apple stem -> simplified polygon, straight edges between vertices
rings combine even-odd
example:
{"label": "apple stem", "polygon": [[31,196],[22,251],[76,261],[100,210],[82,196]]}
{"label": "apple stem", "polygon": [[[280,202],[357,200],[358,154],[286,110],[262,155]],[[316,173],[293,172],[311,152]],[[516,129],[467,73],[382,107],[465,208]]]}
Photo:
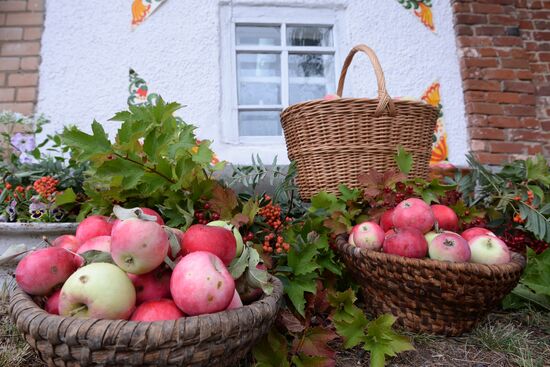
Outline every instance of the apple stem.
{"label": "apple stem", "polygon": [[44,236],[46,235],[42,236],[42,241],[46,243],[49,247],[50,247],[54,246],[52,244],[46,236]]}

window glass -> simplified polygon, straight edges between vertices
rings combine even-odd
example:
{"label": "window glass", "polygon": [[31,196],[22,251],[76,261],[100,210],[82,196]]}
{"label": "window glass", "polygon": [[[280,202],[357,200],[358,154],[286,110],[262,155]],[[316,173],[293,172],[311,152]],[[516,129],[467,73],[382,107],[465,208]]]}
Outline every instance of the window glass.
{"label": "window glass", "polygon": [[310,53],[306,54],[289,54],[289,104],[293,104],[313,99],[323,98],[325,95],[334,93],[335,88],[334,61],[334,56],[319,54]]}
{"label": "window glass", "polygon": [[261,53],[240,53],[237,55],[238,81],[238,93],[240,105],[277,105],[281,104],[281,65],[279,54]]}
{"label": "window glass", "polygon": [[282,129],[280,123],[280,111],[241,111],[239,114],[239,136],[278,136],[282,135]]}
{"label": "window glass", "polygon": [[236,27],[236,41],[237,45],[275,45],[277,46],[281,44],[281,32],[279,26],[250,26],[242,25]]}
{"label": "window glass", "polygon": [[332,47],[333,45],[332,28],[325,26],[287,26],[287,45],[292,46],[305,46],[328,47]]}

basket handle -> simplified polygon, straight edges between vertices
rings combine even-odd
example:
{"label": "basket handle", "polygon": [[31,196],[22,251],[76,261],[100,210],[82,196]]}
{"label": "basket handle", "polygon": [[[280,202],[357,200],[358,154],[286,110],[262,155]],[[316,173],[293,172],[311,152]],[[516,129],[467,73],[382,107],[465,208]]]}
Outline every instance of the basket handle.
{"label": "basket handle", "polygon": [[346,75],[353,58],[358,51],[365,53],[368,57],[374,69],[378,86],[378,96],[379,102],[375,112],[376,117],[381,115],[386,108],[391,116],[396,116],[396,111],[395,106],[386,89],[384,73],[377,57],[373,50],[364,44],[362,44],[354,47],[350,52],[344,62],[339,81],[337,93],[338,97],[342,97]]}

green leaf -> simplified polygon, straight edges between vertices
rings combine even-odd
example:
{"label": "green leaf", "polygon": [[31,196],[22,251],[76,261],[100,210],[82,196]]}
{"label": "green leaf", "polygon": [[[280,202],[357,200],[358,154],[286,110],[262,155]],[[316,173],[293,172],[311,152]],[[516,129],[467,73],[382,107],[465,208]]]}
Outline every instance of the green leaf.
{"label": "green leaf", "polygon": [[79,255],[84,259],[85,265],[88,265],[94,263],[107,263],[114,264],[116,265],[113,259],[112,258],[110,253],[96,250],[91,250],[85,252]]}
{"label": "green leaf", "polygon": [[225,220],[231,220],[233,211],[238,205],[237,197],[234,191],[228,188],[225,188],[219,185],[217,185],[213,190],[212,194],[213,196],[209,203],[212,209],[220,214],[220,219]]}
{"label": "green leaf", "polygon": [[256,216],[259,210],[259,205],[258,200],[250,198],[243,206],[242,213],[242,214],[248,217],[249,219],[249,224],[253,223],[254,219]]}
{"label": "green leaf", "polygon": [[[318,247],[324,245],[318,241],[323,241],[319,236],[312,242],[301,240],[301,244],[293,245],[287,256],[288,264],[293,270],[295,275],[302,275],[310,273],[318,269],[319,265],[314,260],[315,256],[319,254]],[[328,242],[325,236],[324,241]]]}
{"label": "green leaf", "polygon": [[520,212],[521,217],[526,220],[524,225],[527,230],[533,233],[535,237],[546,242],[550,242],[550,218],[546,218],[543,214],[532,207],[527,205],[522,202],[519,202],[519,206]]}
{"label": "green leaf", "polygon": [[542,183],[543,185],[550,186],[550,175],[548,162],[545,159],[541,154],[538,154],[534,157],[530,158],[525,161],[526,169],[527,173],[526,178],[530,181],[537,181]]}
{"label": "green leaf", "polygon": [[367,333],[364,349],[370,351],[371,357],[371,366],[376,367],[383,367],[385,364],[385,356],[389,356],[392,357],[403,351],[414,350],[414,348],[409,339],[394,332],[392,326],[396,320],[396,319],[393,315],[385,314],[380,316],[376,320],[369,322],[367,328],[368,332]]}
{"label": "green leaf", "polygon": [[292,357],[292,362],[294,366],[299,367],[334,367],[336,364],[335,360],[331,358],[320,356],[311,356],[301,353]]}
{"label": "green leaf", "polygon": [[354,305],[356,298],[353,290],[349,289],[344,292],[338,292],[329,294],[329,302],[335,310],[332,316],[332,319],[338,334],[344,338],[344,347],[348,349],[356,346],[366,339],[365,331],[368,321],[363,311]]}
{"label": "green leaf", "polygon": [[413,163],[413,159],[412,154],[408,153],[403,147],[399,146],[398,149],[395,159],[400,171],[408,175],[412,168]]}
{"label": "green leaf", "polygon": [[72,188],[69,187],[60,194],[56,194],[55,201],[56,205],[61,206],[69,203],[73,203],[75,202],[77,197]]}
{"label": "green leaf", "polygon": [[259,343],[254,347],[252,352],[255,360],[257,361],[256,367],[290,367],[288,360],[288,348],[287,341],[284,335],[280,334],[274,327],[269,331],[268,335],[261,339]]}
{"label": "green leaf", "polygon": [[315,294],[316,290],[316,281],[318,277],[316,273],[310,273],[297,276],[296,275],[293,279],[289,279],[288,283],[285,287],[285,292],[289,297],[292,303],[301,316],[305,316],[305,293],[307,292]]}
{"label": "green leaf", "polygon": [[346,201],[356,202],[361,196],[361,190],[354,188],[356,189],[351,189],[346,186],[347,185],[341,184],[339,186],[339,190],[341,194],[341,198],[342,200],[348,202]]}
{"label": "green leaf", "polygon": [[234,259],[229,266],[228,269],[233,278],[236,279],[240,278],[246,270],[248,266],[250,258],[250,246],[245,246],[242,253],[239,257]]}
{"label": "green leaf", "polygon": [[341,211],[345,210],[345,203],[338,200],[336,195],[325,192],[321,192],[311,197],[311,206],[310,211],[314,212],[318,210],[325,210],[331,212],[337,210],[341,210]]}
{"label": "green leaf", "polygon": [[323,327],[313,327],[308,329],[301,340],[296,339],[295,346],[295,350],[300,345],[300,351],[309,356],[327,357],[332,361],[337,353],[327,344],[338,337],[331,329]]}

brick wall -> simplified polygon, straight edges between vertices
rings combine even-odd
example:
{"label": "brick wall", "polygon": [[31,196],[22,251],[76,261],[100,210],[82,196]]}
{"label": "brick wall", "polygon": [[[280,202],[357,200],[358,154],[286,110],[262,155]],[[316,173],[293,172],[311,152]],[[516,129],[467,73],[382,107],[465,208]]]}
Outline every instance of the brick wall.
{"label": "brick wall", "polygon": [[23,1],[7,0],[0,0],[0,110],[10,110],[26,114],[33,114],[36,102],[38,85],[38,69],[40,62],[40,41],[43,29],[44,13],[44,0],[27,0]]}
{"label": "brick wall", "polygon": [[524,158],[528,155],[540,153],[550,156],[550,89],[549,85],[550,37],[550,1],[508,0],[453,0],[455,29],[459,51],[465,98],[471,149],[483,163],[497,164],[517,158]]}

